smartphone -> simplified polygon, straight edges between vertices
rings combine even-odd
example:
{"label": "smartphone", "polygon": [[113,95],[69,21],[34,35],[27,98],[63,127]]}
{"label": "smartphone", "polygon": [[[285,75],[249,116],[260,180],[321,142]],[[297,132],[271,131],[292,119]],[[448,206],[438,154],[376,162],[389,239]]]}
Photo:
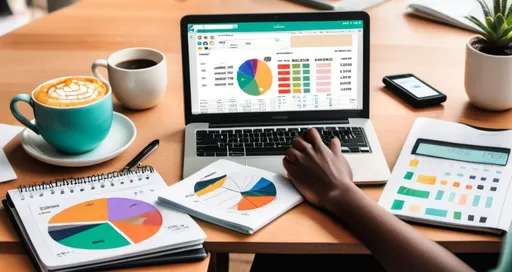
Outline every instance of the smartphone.
{"label": "smartphone", "polygon": [[398,75],[392,75],[383,77],[383,82],[389,90],[390,90],[410,105],[416,108],[422,108],[439,105],[447,100],[447,96],[414,75],[412,74],[402,74]]}

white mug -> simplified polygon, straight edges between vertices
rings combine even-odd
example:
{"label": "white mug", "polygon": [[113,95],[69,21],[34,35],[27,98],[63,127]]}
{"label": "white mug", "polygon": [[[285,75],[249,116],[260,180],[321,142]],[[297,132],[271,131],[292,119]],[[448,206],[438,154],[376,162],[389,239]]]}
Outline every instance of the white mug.
{"label": "white mug", "polygon": [[[130,109],[140,110],[150,108],[158,104],[163,98],[166,90],[167,82],[167,75],[166,60],[164,54],[154,49],[146,48],[127,48],[113,53],[107,60],[100,59],[95,61],[92,65],[92,74],[105,83],[110,85],[113,93],[117,99],[126,107]],[[119,64],[131,60],[148,60],[157,63],[146,68],[136,69],[127,69],[118,67]],[[104,79],[98,71],[98,67],[105,67],[108,71],[108,81]]]}

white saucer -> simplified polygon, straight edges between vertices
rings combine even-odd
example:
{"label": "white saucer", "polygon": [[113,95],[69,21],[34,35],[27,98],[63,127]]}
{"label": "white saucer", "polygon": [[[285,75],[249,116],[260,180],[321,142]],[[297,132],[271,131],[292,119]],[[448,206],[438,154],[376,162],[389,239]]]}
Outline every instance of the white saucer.
{"label": "white saucer", "polygon": [[36,159],[46,163],[60,166],[73,167],[80,167],[98,164],[109,160],[115,157],[127,149],[131,145],[135,138],[137,133],[136,128],[133,122],[125,116],[114,111],[112,126],[105,140],[95,149],[86,153],[78,155],[72,155],[63,153],[50,146],[41,136],[36,134],[26,127],[22,133],[21,142],[22,146],[27,153]]}

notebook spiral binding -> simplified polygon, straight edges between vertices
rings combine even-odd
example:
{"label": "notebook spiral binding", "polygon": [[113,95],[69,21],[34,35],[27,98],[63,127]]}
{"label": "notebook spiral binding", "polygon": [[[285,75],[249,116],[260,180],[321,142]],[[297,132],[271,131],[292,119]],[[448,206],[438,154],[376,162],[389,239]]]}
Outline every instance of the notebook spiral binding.
{"label": "notebook spiral binding", "polygon": [[[74,178],[66,178],[49,181],[48,182],[44,181],[40,183],[35,183],[31,185],[20,185],[16,188],[20,194],[36,192],[51,189],[65,188],[67,186],[92,184],[102,183],[111,179],[123,177],[133,175],[137,175],[151,173],[155,172],[153,166],[143,166],[139,165],[133,170],[114,171],[107,173],[103,173],[89,176]],[[143,178],[139,177],[139,181]],[[149,178],[148,176],[145,178]]]}

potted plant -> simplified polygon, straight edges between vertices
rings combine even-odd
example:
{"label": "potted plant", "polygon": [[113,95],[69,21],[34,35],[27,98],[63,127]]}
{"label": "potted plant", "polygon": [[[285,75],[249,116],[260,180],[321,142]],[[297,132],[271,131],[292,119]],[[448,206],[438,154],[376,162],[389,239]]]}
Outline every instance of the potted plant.
{"label": "potted plant", "polygon": [[472,104],[483,109],[499,111],[512,108],[512,5],[507,8],[507,0],[494,0],[492,11],[484,0],[476,0],[480,5],[485,17],[485,23],[472,16],[465,17],[480,29],[479,35],[471,37],[466,44],[465,85],[466,92]]}

